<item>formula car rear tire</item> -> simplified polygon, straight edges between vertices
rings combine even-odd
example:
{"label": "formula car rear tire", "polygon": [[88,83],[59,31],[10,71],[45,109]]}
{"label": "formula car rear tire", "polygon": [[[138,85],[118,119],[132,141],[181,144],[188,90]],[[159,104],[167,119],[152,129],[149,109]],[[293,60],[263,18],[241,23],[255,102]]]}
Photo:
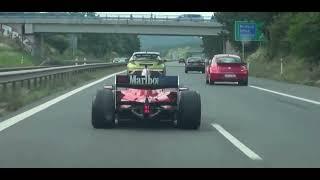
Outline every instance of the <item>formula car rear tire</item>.
{"label": "formula car rear tire", "polygon": [[92,126],[99,129],[102,128],[110,128],[114,127],[115,123],[115,105],[114,96],[112,90],[104,89],[100,89],[102,90],[98,90],[98,91],[94,100],[93,99],[92,108]]}
{"label": "formula car rear tire", "polygon": [[177,126],[182,129],[198,129],[200,125],[201,121],[201,100],[200,96],[197,92],[193,91],[181,91],[179,100],[177,118]]}

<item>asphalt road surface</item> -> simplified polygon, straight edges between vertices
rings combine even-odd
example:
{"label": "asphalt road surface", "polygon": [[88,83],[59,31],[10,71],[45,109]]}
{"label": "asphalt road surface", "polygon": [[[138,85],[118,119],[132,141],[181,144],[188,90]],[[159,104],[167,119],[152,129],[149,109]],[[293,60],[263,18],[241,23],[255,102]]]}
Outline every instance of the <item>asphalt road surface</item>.
{"label": "asphalt road surface", "polygon": [[148,125],[125,124],[112,129],[98,130],[91,127],[91,101],[97,90],[105,84],[112,84],[115,78],[111,77],[93,85],[77,89],[61,96],[51,97],[28,106],[22,110],[0,120],[0,167],[259,167],[320,167],[320,89],[311,87],[282,83],[264,79],[250,78],[248,87],[227,84],[215,85],[205,85],[205,75],[197,72],[185,74],[183,65],[176,63],[168,63],[167,75],[179,75],[182,84],[200,92],[202,103],[202,123],[199,130],[183,130],[174,128],[172,124]]}

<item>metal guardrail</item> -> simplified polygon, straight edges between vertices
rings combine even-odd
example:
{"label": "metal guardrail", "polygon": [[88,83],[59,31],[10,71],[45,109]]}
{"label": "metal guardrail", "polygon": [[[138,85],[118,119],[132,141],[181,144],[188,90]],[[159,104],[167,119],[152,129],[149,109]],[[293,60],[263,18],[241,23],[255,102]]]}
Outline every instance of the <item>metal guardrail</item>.
{"label": "metal guardrail", "polygon": [[105,61],[99,60],[76,60],[78,61],[74,60],[66,60],[62,61],[62,63],[77,64],[75,63],[82,64],[89,64],[98,63],[102,63]]}
{"label": "metal guardrail", "polygon": [[0,68],[0,72],[16,71],[23,70],[36,69],[47,68],[50,66],[31,66],[27,67],[19,67],[5,68]]}
{"label": "metal guardrail", "polygon": [[0,84],[2,85],[3,91],[7,91],[7,84],[12,83],[12,87],[13,91],[16,87],[16,82],[20,82],[22,88],[24,84],[24,81],[27,81],[27,86],[29,90],[31,86],[31,79],[33,82],[35,87],[37,87],[38,82],[40,85],[47,82],[47,80],[64,79],[69,79],[70,77],[83,72],[90,71],[88,72],[94,71],[97,69],[118,66],[122,66],[126,64],[127,63],[94,63],[96,64],[79,65],[56,67],[45,68],[29,70],[22,70],[6,72],[0,72]]}
{"label": "metal guardrail", "polygon": [[0,68],[0,72],[18,71],[23,70],[41,69],[46,68],[55,67],[59,67],[69,65],[79,65],[83,64],[84,65],[89,64],[100,63],[104,63],[104,61],[98,60],[88,60],[90,61],[82,60],[77,60],[79,61],[71,60],[60,61],[64,65],[52,65],[38,66],[34,66],[18,67]]}

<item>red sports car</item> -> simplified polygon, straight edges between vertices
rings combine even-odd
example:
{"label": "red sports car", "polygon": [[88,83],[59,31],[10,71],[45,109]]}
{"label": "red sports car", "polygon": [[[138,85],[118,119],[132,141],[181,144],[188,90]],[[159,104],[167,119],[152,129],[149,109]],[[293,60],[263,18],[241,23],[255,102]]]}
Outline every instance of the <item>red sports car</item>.
{"label": "red sports car", "polygon": [[130,120],[163,121],[177,121],[178,127],[185,129],[196,129],[200,126],[201,116],[201,102],[199,93],[189,90],[186,88],[179,88],[179,81],[178,76],[160,76],[156,77],[131,75],[116,75],[116,84],[113,86],[106,86],[97,92],[92,104],[92,124],[94,128],[109,128],[114,127],[116,118],[118,121],[125,120]]}
{"label": "red sports car", "polygon": [[238,82],[239,86],[240,85],[248,86],[248,72],[246,63],[242,61],[240,57],[236,55],[224,54],[218,54],[220,55],[215,55],[212,60],[209,61],[206,67],[206,83],[209,84],[213,84],[218,81],[223,82]]}

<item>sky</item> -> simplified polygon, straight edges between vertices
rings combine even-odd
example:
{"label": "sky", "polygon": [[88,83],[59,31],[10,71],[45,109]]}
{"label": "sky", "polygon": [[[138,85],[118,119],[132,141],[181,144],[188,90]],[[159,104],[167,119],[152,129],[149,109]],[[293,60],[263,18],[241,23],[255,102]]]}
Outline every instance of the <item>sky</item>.
{"label": "sky", "polygon": [[161,15],[177,16],[183,14],[199,14],[203,16],[211,16],[215,13],[213,12],[96,12],[101,15],[100,16],[104,17],[106,13],[111,14],[130,14],[134,15],[137,14],[135,15],[144,14],[151,14],[151,13],[155,15],[158,15],[163,16]]}

